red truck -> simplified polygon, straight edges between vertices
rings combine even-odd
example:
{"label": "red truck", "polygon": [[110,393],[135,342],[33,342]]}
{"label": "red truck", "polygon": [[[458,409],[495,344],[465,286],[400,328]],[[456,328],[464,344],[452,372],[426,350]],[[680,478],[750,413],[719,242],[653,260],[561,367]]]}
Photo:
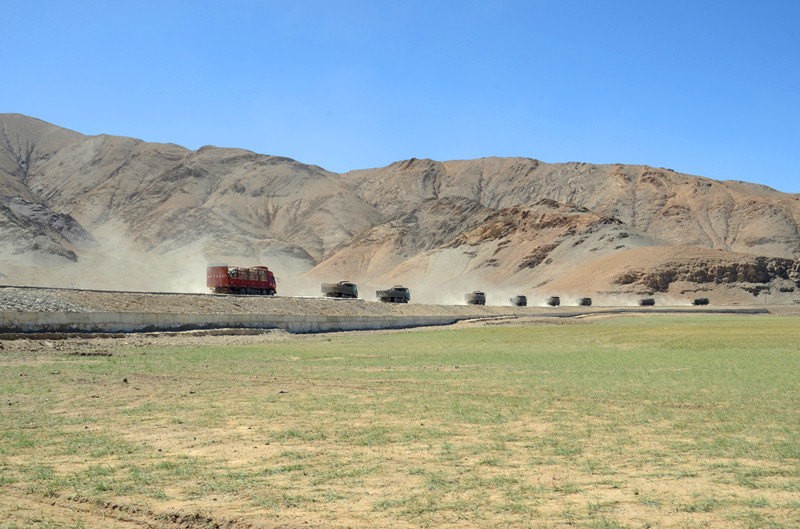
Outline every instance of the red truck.
{"label": "red truck", "polygon": [[214,293],[264,295],[275,295],[277,291],[274,274],[265,266],[258,266],[247,268],[224,265],[208,265],[207,270],[207,285]]}

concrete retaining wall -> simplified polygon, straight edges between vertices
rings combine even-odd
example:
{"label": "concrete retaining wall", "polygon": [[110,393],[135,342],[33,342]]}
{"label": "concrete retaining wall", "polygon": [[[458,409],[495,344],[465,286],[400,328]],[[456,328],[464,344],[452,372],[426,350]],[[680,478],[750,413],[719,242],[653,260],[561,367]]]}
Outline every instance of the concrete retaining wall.
{"label": "concrete retaining wall", "polygon": [[135,332],[230,328],[271,329],[282,329],[292,333],[307,333],[358,330],[393,329],[427,326],[448,325],[462,320],[519,317],[523,318],[556,317],[570,318],[582,315],[603,313],[608,314],[644,313],[654,314],[695,313],[718,314],[764,314],[769,312],[763,307],[710,308],[702,307],[665,308],[638,307],[632,308],[566,309],[546,309],[538,313],[525,312],[493,315],[484,314],[437,316],[334,316],[312,315],[248,314],[202,314],[83,312],[0,312],[0,333],[69,332]]}
{"label": "concrete retaining wall", "polygon": [[0,333],[58,332],[135,332],[227,328],[278,328],[293,333],[307,333],[337,331],[388,329],[452,324],[459,320],[470,319],[474,316],[339,316],[305,315],[235,314],[198,314],[90,312],[86,313],[46,312],[0,312]]}

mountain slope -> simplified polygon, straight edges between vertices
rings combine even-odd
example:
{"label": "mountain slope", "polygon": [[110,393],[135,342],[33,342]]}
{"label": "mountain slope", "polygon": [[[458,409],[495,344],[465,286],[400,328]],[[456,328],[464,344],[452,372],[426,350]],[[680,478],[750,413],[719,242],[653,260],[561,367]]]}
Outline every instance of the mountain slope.
{"label": "mountain slope", "polygon": [[[637,277],[686,278],[663,270],[682,269],[681,259],[705,248],[704,267],[733,261],[749,267],[753,258],[795,261],[800,255],[800,197],[746,182],[721,182],[659,168],[632,165],[550,164],[526,158],[490,158],[442,162],[412,159],[377,168],[338,174],[290,159],[209,145],[194,151],[178,146],[105,135],[87,136],[17,114],[0,114],[0,238],[6,251],[0,252],[0,271],[10,282],[29,283],[32,276],[43,281],[118,288],[203,289],[202,269],[207,261],[226,261],[236,264],[267,264],[276,270],[284,293],[315,291],[316,281],[347,279],[378,286],[402,282],[423,292],[459,291],[490,287],[519,293],[566,289],[568,279],[580,291],[597,282],[596,291],[652,289],[649,281],[618,282],[612,271],[631,259],[647,263]],[[772,266],[769,281],[788,289],[794,280]],[[756,282],[735,282],[746,293]],[[699,282],[719,286],[709,275]],[[30,266],[39,267],[36,275],[26,273]]]}
{"label": "mountain slope", "polygon": [[17,116],[1,115],[0,122],[13,140],[5,158],[17,160],[25,152],[29,163],[24,171],[18,162],[3,164],[0,195],[24,197],[71,216],[98,237],[125,241],[138,250],[159,253],[187,246],[204,246],[218,255],[255,257],[277,241],[295,254],[307,254],[308,267],[333,247],[356,233],[381,221],[382,215],[338,183],[335,174],[285,158],[260,155],[245,150],[204,147],[195,152],[172,144],[153,144],[134,139],[102,135],[89,137],[65,131],[55,151],[41,151],[43,133]]}
{"label": "mountain slope", "polygon": [[800,256],[800,197],[775,191],[765,187],[734,182],[722,182],[646,166],[614,165],[596,165],[581,163],[549,164],[525,158],[487,158],[478,160],[439,162],[428,160],[411,160],[396,163],[384,168],[354,171],[343,175],[343,179],[373,205],[389,203],[398,195],[403,196],[403,208],[431,198],[459,197],[477,201],[483,206],[498,209],[531,203],[546,198],[562,203],[578,204],[600,214],[617,218],[631,227],[674,244],[787,257]]}
{"label": "mountain slope", "polygon": [[[376,286],[397,282],[417,287],[416,299],[432,302],[440,301],[442,290],[459,293],[492,287],[509,292],[547,290],[550,282],[585,262],[627,248],[655,245],[661,242],[630,228],[617,219],[600,216],[574,205],[562,205],[550,200],[542,200],[536,204],[507,208],[497,211],[486,208],[475,210],[475,215],[463,225],[466,229],[441,232],[440,240],[450,239],[404,260],[391,258],[403,254],[396,249],[402,248],[407,232],[389,239],[396,244],[389,247],[373,245],[367,248],[347,246],[332,255],[312,271],[312,275],[321,277],[335,272],[351,277],[358,277]],[[370,255],[370,262],[379,262],[383,266],[358,268],[354,255]],[[441,199],[437,203],[453,199]],[[429,233],[436,229],[431,225]]]}
{"label": "mountain slope", "polygon": [[30,174],[65,146],[84,138],[81,134],[49,124],[43,121],[18,114],[0,114],[0,194],[8,196],[19,196],[27,200],[33,200],[35,197],[28,188]]}

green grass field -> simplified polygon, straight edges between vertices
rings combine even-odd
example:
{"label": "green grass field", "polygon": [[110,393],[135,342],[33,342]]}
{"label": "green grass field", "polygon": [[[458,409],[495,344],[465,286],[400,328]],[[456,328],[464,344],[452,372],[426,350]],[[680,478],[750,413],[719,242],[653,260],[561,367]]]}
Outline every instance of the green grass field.
{"label": "green grass field", "polygon": [[[122,344],[107,357],[0,354],[0,496],[38,501],[46,508],[49,498],[127,512],[136,509],[169,528],[170,513],[200,513],[215,520],[236,520],[269,526],[371,527],[800,528],[800,319],[769,316],[675,316],[607,318],[590,324],[462,329],[374,334],[333,334],[253,346],[126,350]],[[89,519],[63,522],[43,516],[33,520],[29,511],[0,500],[0,527],[94,527]],[[110,517],[102,527],[128,527]]]}

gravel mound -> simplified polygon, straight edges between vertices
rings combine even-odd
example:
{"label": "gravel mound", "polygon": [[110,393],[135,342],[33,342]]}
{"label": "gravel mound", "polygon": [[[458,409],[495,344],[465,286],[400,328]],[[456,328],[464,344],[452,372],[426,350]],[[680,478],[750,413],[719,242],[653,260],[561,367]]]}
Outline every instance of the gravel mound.
{"label": "gravel mound", "polygon": [[43,289],[27,289],[11,287],[0,287],[0,311],[19,312],[92,312],[83,306],[61,298],[56,292]]}

